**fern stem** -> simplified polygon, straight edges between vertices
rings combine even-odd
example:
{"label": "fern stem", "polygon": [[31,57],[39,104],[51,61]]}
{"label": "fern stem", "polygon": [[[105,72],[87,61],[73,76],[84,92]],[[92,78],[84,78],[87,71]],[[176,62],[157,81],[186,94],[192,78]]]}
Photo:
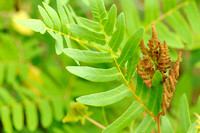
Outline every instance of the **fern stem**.
{"label": "fern stem", "polygon": [[89,117],[85,115],[83,117],[85,118],[90,122],[96,126],[104,130],[105,128],[106,127],[102,125],[96,121]]}
{"label": "fern stem", "polygon": [[102,106],[102,113],[104,120],[104,121],[107,127],[108,124],[109,125],[106,115],[104,106],[103,108]]}
{"label": "fern stem", "polygon": [[114,55],[114,51],[113,53],[112,49],[109,44],[107,39],[106,34],[103,27],[102,28],[105,38],[107,44],[111,53],[113,59],[115,63],[117,68],[119,71],[122,78],[126,84],[129,89],[132,93],[137,101],[141,104],[149,115],[151,115],[156,121],[156,118],[147,108],[142,101],[135,93],[133,89],[129,84],[124,75],[121,69],[120,70],[120,66],[117,61]]}
{"label": "fern stem", "polygon": [[148,24],[145,28],[145,32],[146,32],[151,28],[151,24],[155,24],[163,20],[171,14],[177,10],[178,10],[183,7],[187,5],[188,3],[188,1],[186,1],[182,3],[175,7],[171,9],[167,12],[163,14],[159,17],[156,19],[151,22],[153,23]]}
{"label": "fern stem", "polygon": [[161,132],[160,119],[161,112],[160,114],[159,112],[157,119],[156,119],[158,131],[158,133],[162,133]]}
{"label": "fern stem", "polygon": [[[89,48],[85,46],[86,45],[93,48],[94,48],[99,51],[103,51],[101,50],[107,51],[107,49],[101,47],[101,49],[98,47],[89,43],[83,41],[73,37],[64,33],[50,28],[46,27],[46,29],[57,33],[69,38],[69,39],[73,40],[77,42],[84,48],[88,50],[89,50]],[[85,45],[83,45],[84,43]]]}

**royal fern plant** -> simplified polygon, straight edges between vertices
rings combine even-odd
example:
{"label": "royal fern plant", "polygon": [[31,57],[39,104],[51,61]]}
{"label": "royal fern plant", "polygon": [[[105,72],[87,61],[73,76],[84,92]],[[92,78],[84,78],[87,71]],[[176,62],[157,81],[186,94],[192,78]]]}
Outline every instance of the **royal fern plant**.
{"label": "royal fern plant", "polygon": [[[184,48],[183,43],[176,37],[170,38],[175,34],[170,32],[163,23],[157,23],[167,16],[167,22],[171,24],[176,21],[176,15],[180,21],[184,23],[184,19],[175,11],[189,3],[189,6],[183,10],[191,10],[191,7],[196,6],[195,3],[186,1],[177,6],[175,1],[168,7],[164,5],[164,14],[162,18],[155,19],[159,16],[159,5],[154,1],[146,0],[146,12],[144,25],[146,25],[145,29],[141,27],[141,23],[135,10],[132,11],[136,14],[134,24],[124,20],[131,16],[125,16],[123,12],[119,13],[115,5],[112,5],[108,12],[106,9],[103,0],[89,0],[93,20],[85,18],[78,17],[70,6],[63,4],[61,0],[57,0],[57,11],[45,3],[38,7],[43,20],[34,19],[26,20],[16,20],[21,24],[35,31],[43,34],[47,31],[56,41],[55,46],[55,50],[58,55],[64,53],[76,62],[77,66],[67,66],[66,69],[71,73],[86,80],[93,82],[106,82],[117,81],[122,84],[108,90],[109,91],[78,97],[76,101],[85,105],[99,107],[110,105],[120,101],[129,96],[135,97],[133,102],[125,112],[113,122],[106,127],[101,124],[94,122],[93,123],[102,129],[104,133],[111,133],[120,131],[129,125],[133,121],[142,116],[143,120],[135,130],[136,133],[149,132],[156,130],[160,133],[164,126],[168,132],[174,132],[168,119],[164,116],[167,112],[172,98],[179,75],[181,52],[176,59],[171,59],[168,46],[168,39],[170,48]],[[178,26],[173,28],[181,35],[181,39],[186,43],[190,42],[192,37],[186,35],[186,31],[182,31]],[[182,99],[181,109],[188,111],[187,99],[184,94]],[[183,112],[184,118],[189,118],[186,123],[187,127],[183,128],[186,132],[191,124],[188,112]],[[107,64],[110,68],[91,67],[91,64],[99,64],[101,63]],[[161,42],[156,30],[158,24],[159,34],[162,26],[164,31],[161,35]],[[121,2],[123,10],[126,5],[125,0]],[[82,116],[86,118],[88,114],[82,112]],[[152,29],[150,38],[149,34],[150,25]],[[171,66],[171,60],[176,62]],[[74,44],[79,45],[76,49]],[[192,24],[196,22],[190,21]],[[167,0],[164,0],[165,5]],[[130,10],[125,10],[125,13]],[[191,130],[194,128],[191,125]],[[152,5],[151,2],[156,4]],[[165,41],[165,35],[167,39]],[[163,116],[161,123],[161,118]],[[157,126],[156,129],[155,122]]]}

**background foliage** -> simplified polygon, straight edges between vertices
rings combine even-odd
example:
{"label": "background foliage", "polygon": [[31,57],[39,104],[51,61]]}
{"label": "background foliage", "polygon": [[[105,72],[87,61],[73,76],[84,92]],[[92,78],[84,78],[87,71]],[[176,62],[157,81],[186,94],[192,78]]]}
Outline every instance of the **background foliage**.
{"label": "background foliage", "polygon": [[[36,0],[2,0],[0,3],[0,83],[0,113],[2,132],[54,132],[58,133],[67,132],[101,132],[101,130],[90,123],[82,119],[83,127],[80,122],[63,124],[62,121],[67,112],[70,112],[70,102],[83,95],[91,94],[106,91],[117,86],[120,82],[116,81],[101,83],[90,82],[72,75],[66,70],[65,66],[76,66],[79,61],[71,59],[59,50],[62,47],[59,43],[59,35],[54,39],[48,34],[41,35],[23,27],[11,20],[16,19],[42,18],[39,13],[42,9],[42,1]],[[196,119],[194,112],[200,115],[200,101],[198,98],[200,91],[200,34],[200,10],[198,1],[187,1],[183,0],[179,2],[166,0],[159,1],[157,0],[147,0],[143,1],[137,0],[119,0],[115,1],[111,0],[105,0],[107,12],[114,2],[117,6],[118,14],[123,11],[125,15],[126,22],[125,41],[142,25],[145,29],[144,39],[146,43],[150,37],[151,32],[150,27],[150,23],[155,23],[160,41],[166,40],[170,48],[170,53],[174,62],[177,57],[177,50],[181,50],[183,54],[181,65],[181,75],[177,84],[176,89],[171,106],[166,116],[162,118],[162,132],[193,132]],[[131,104],[134,98],[128,96],[124,100],[108,106],[102,107],[89,107],[89,111],[93,112],[93,114],[87,112],[90,117],[106,126],[116,120],[129,107],[134,109],[135,104]],[[75,15],[91,18],[91,14],[89,4],[87,0],[65,0],[64,3],[68,3],[74,9],[68,8]],[[155,126],[148,115],[143,119],[142,115],[130,123],[122,132],[141,132],[147,121],[151,124],[150,129]],[[99,61],[100,64],[91,64],[92,67],[110,68],[111,64],[103,64]],[[52,0],[44,1],[57,11],[56,1]],[[72,48],[82,48],[77,42],[71,41]],[[77,17],[72,16],[70,23],[81,21],[72,19]],[[64,43],[64,47],[70,47],[68,43]],[[75,27],[69,27],[72,29],[78,29]],[[55,41],[56,39],[56,51],[55,50]],[[59,30],[59,26],[54,28]],[[38,4],[40,6],[38,11]]]}

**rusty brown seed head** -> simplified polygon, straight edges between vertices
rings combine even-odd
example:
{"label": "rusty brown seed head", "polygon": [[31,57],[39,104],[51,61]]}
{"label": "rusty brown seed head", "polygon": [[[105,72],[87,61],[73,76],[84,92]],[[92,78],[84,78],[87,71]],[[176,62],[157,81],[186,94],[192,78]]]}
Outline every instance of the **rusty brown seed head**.
{"label": "rusty brown seed head", "polygon": [[[147,87],[150,88],[152,87],[152,79],[154,75],[154,73],[158,70],[160,71],[163,77],[163,87],[164,91],[162,105],[163,110],[162,114],[164,115],[166,113],[166,109],[170,106],[170,102],[172,98],[174,90],[175,90],[175,86],[177,82],[177,78],[179,77],[179,73],[180,63],[181,53],[180,51],[177,61],[174,63],[173,68],[173,70],[171,64],[170,66],[171,60],[166,40],[163,44],[158,40],[156,29],[154,25],[152,23],[152,36],[148,43],[147,44],[148,47],[147,48],[144,44],[144,40],[142,38],[142,41],[140,43],[140,48],[143,55],[143,57],[139,59],[139,62],[137,66],[137,71],[141,78],[144,79],[143,83],[146,84]],[[169,72],[167,75],[167,71],[169,71]]]}

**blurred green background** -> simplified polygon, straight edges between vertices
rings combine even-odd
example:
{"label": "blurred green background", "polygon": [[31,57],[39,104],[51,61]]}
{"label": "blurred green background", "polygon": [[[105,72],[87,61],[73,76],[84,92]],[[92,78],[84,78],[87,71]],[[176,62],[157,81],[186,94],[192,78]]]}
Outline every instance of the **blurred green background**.
{"label": "blurred green background", "polygon": [[[54,47],[55,43],[54,39],[47,33],[43,35],[34,32],[14,22],[13,19],[28,19],[30,18],[41,19],[38,10],[38,5],[42,5],[43,0],[0,0],[0,121],[0,132],[12,132],[27,133],[31,132],[42,133],[86,133],[90,132],[95,133],[102,131],[87,121],[84,126],[79,122],[62,123],[63,118],[70,110],[70,103],[80,96],[108,90],[117,86],[119,82],[105,83],[92,83],[77,77],[69,73],[64,67],[77,64],[64,54],[56,55]],[[179,132],[179,100],[183,93],[186,93],[189,103],[192,122],[196,119],[194,112],[200,113],[200,109],[197,103],[200,92],[200,22],[200,1],[195,1],[196,13],[190,12],[190,10],[184,2],[188,2],[183,0],[173,5],[173,3],[164,3],[168,0],[153,0],[148,3],[141,0],[105,0],[107,11],[114,2],[118,8],[118,13],[124,11],[126,18],[127,29],[125,38],[128,38],[139,26],[144,26],[146,32],[144,38],[147,43],[151,31],[148,25],[155,21],[158,32],[158,37],[161,41],[166,40],[168,43],[173,62],[177,57],[177,52],[181,50],[183,54],[181,65],[181,73],[171,105],[167,115],[172,123],[174,128]],[[133,98],[129,97],[124,100],[113,105],[100,108],[89,107],[89,110],[93,113],[91,117],[106,126],[107,124],[112,122],[123,113],[130,104]],[[83,17],[92,18],[90,8],[87,0],[62,0],[72,6],[76,14]],[[56,0],[44,0],[56,10]],[[157,16],[151,16],[151,9],[157,9],[154,7],[160,7]],[[136,128],[141,120],[139,117],[137,121],[133,122],[131,128]],[[170,10],[178,14],[171,15],[167,9],[171,6]],[[145,21],[145,17],[150,17],[149,22]],[[78,47],[77,43],[73,42],[73,47]],[[130,129],[126,128],[123,132],[129,132]],[[163,14],[170,15],[162,19]],[[99,64],[103,67],[108,67],[103,64]]]}

